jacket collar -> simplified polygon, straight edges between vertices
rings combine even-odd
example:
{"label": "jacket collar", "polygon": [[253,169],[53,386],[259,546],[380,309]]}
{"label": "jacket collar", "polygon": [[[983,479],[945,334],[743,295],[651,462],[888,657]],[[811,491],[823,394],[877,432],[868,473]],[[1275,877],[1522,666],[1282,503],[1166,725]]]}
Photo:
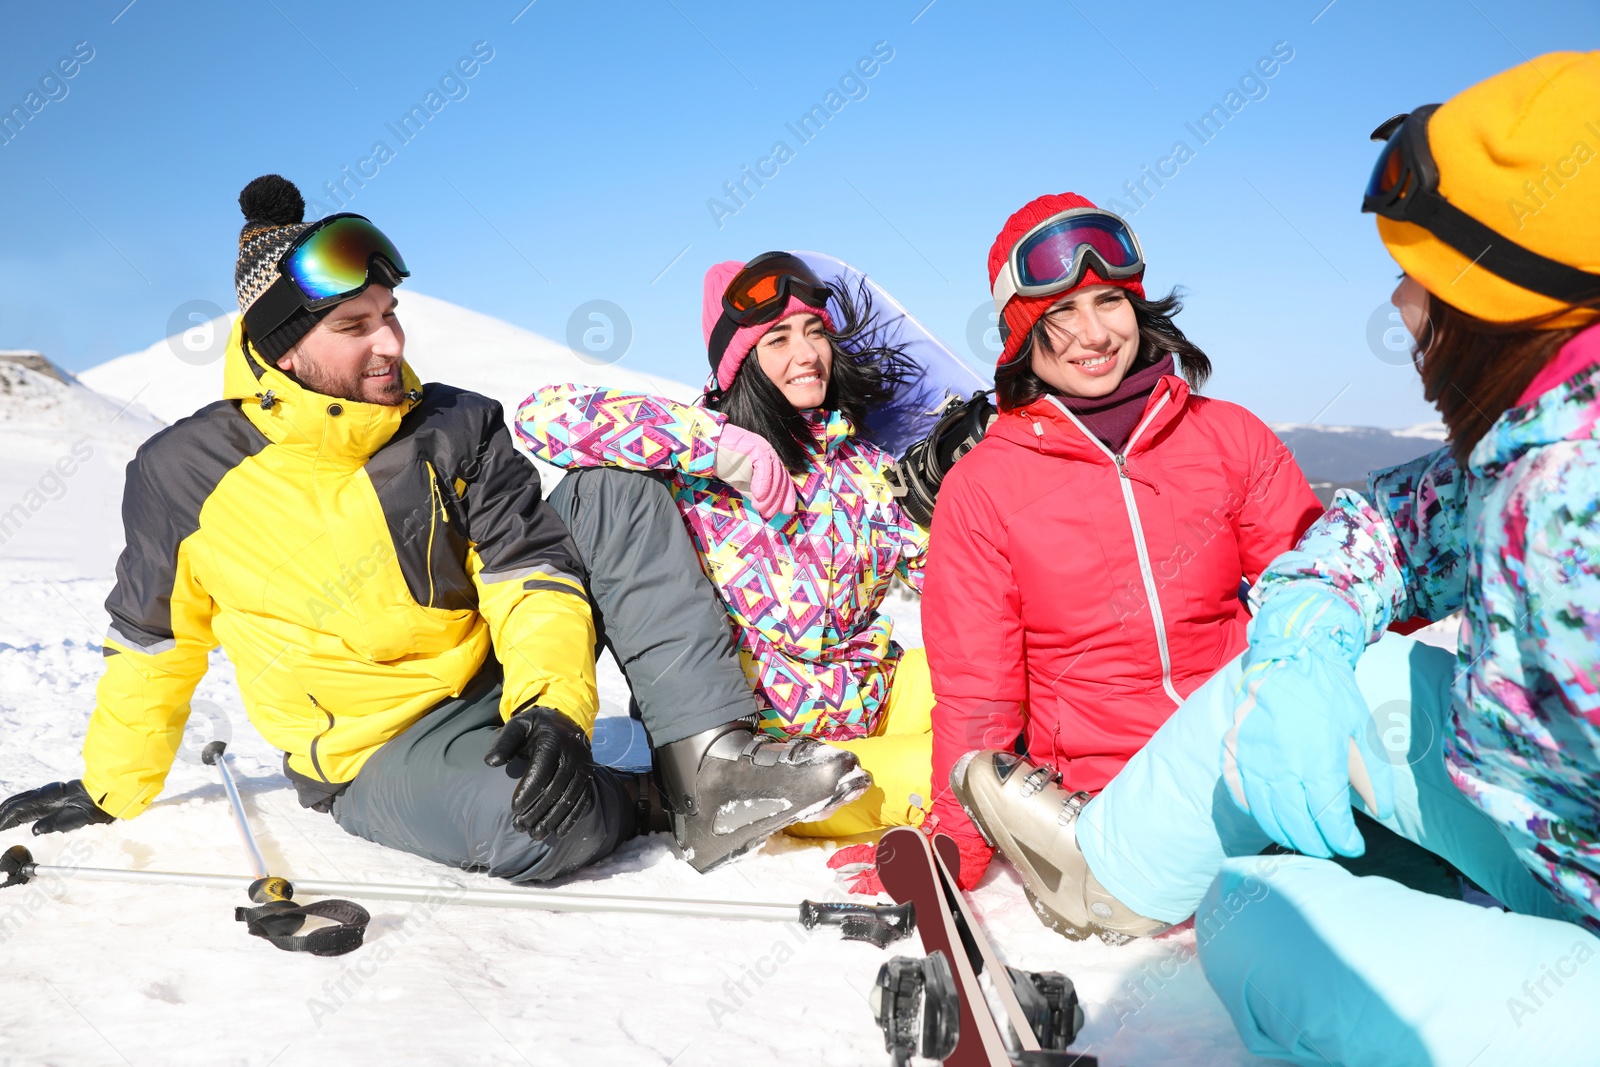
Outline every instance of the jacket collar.
{"label": "jacket collar", "polygon": [[1531,449],[1564,441],[1595,439],[1600,436],[1595,427],[1600,423],[1600,324],[1577,334],[1566,343],[1520,399],[1519,404],[1505,412],[1475,446],[1469,459],[1469,468],[1476,474],[1493,475]]}
{"label": "jacket collar", "polygon": [[825,455],[833,450],[843,441],[854,435],[855,430],[852,422],[840,411],[826,411],[813,409],[802,413],[811,428],[819,454]]}
{"label": "jacket collar", "polygon": [[245,416],[275,445],[358,467],[390,440],[406,414],[420,401],[421,383],[408,364],[402,364],[402,379],[409,395],[401,405],[388,406],[328,397],[305,387],[245,345],[242,316],[233,326],[224,359],[224,398],[238,403]]}
{"label": "jacket collar", "polygon": [[[1051,397],[1045,396],[1020,409],[1004,412],[985,435],[998,437],[1042,453],[1084,459],[1108,460],[1107,449]],[[1180,417],[1190,396],[1188,383],[1180,375],[1164,375],[1157,383],[1147,400],[1139,425],[1126,451],[1131,457],[1147,450],[1164,429]]]}

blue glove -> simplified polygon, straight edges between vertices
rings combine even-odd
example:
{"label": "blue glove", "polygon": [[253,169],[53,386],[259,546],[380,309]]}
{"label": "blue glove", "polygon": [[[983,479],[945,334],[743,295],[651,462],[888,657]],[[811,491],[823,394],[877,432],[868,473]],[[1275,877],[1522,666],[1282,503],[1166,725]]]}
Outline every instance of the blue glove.
{"label": "blue glove", "polygon": [[1354,666],[1366,645],[1366,627],[1357,610],[1326,586],[1310,582],[1288,585],[1268,597],[1252,622],[1232,727],[1224,738],[1223,773],[1235,801],[1278,844],[1313,857],[1360,856],[1365,849],[1351,812],[1350,790],[1353,785],[1375,817],[1383,819],[1393,814],[1393,768],[1369,746],[1370,709],[1355,681]]}

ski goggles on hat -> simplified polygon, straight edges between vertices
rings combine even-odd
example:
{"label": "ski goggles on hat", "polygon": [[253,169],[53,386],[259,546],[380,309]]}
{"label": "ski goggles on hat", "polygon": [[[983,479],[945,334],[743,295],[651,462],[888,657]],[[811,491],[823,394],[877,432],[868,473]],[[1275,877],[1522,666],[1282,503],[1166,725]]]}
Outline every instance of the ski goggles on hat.
{"label": "ski goggles on hat", "polygon": [[799,257],[786,252],[767,252],[753,259],[730,282],[723,296],[723,312],[726,318],[739,327],[761,324],[777,317],[787,305],[791,295],[811,307],[825,308],[832,292]]}
{"label": "ski goggles on hat", "polygon": [[1029,229],[1012,248],[994,283],[993,294],[996,309],[1000,314],[1012,296],[1042,296],[1065,292],[1079,285],[1089,269],[1106,280],[1122,280],[1142,274],[1145,264],[1137,238],[1121,217],[1094,207],[1079,207],[1060,212]]}
{"label": "ski goggles on hat", "polygon": [[1389,119],[1374,130],[1370,139],[1384,144],[1367,185],[1361,211],[1420,226],[1444,244],[1490,272],[1522,288],[1559,301],[1576,304],[1600,296],[1600,277],[1548,258],[1522,246],[1454,206],[1439,193],[1439,171],[1427,140],[1428,121],[1440,105],[1434,104]]}
{"label": "ski goggles on hat", "polygon": [[366,218],[350,212],[325,217],[302,232],[277,262],[280,275],[245,313],[247,330],[255,337],[264,337],[301,310],[319,311],[358,296],[375,280],[392,288],[410,274],[400,253],[386,235]]}

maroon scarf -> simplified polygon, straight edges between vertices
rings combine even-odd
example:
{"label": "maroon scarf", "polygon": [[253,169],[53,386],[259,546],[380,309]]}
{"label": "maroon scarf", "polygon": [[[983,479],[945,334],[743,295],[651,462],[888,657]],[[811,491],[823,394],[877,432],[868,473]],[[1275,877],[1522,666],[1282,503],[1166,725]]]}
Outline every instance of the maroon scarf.
{"label": "maroon scarf", "polygon": [[1176,371],[1172,353],[1167,353],[1155,364],[1128,374],[1113,393],[1096,398],[1059,397],[1060,401],[1079,419],[1090,432],[1114,452],[1121,453],[1144,413],[1147,400],[1160,378]]}

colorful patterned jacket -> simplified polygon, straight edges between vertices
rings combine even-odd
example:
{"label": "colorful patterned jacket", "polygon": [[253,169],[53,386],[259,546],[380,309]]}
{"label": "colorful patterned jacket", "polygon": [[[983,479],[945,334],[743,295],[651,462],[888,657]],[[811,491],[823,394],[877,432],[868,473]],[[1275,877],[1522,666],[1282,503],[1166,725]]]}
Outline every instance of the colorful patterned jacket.
{"label": "colorful patterned jacket", "polygon": [[1313,580],[1330,584],[1363,613],[1372,641],[1395,619],[1462,614],[1451,734],[1443,740],[1447,765],[1457,788],[1495,821],[1535,876],[1600,931],[1600,522],[1600,326],[1577,335],[1475,447],[1463,472],[1443,450],[1371,476],[1370,501],[1344,490],[1293,551],[1276,559],[1262,579],[1257,596],[1287,582]]}
{"label": "colorful patterned jacket", "polygon": [[763,712],[763,726],[769,733],[843,740],[869,735],[877,726],[901,650],[891,637],[892,623],[879,609],[896,572],[920,592],[928,536],[901,511],[884,477],[891,457],[854,435],[851,423],[837,412],[814,418],[813,468],[796,482],[799,513],[762,520],[751,501],[713,475],[718,440],[726,418],[719,413],[656,396],[559,384],[538,390],[523,403],[516,421],[517,434],[536,457],[562,468],[605,466],[670,473],[669,486],[708,576],[718,589],[738,637],[742,661]]}

